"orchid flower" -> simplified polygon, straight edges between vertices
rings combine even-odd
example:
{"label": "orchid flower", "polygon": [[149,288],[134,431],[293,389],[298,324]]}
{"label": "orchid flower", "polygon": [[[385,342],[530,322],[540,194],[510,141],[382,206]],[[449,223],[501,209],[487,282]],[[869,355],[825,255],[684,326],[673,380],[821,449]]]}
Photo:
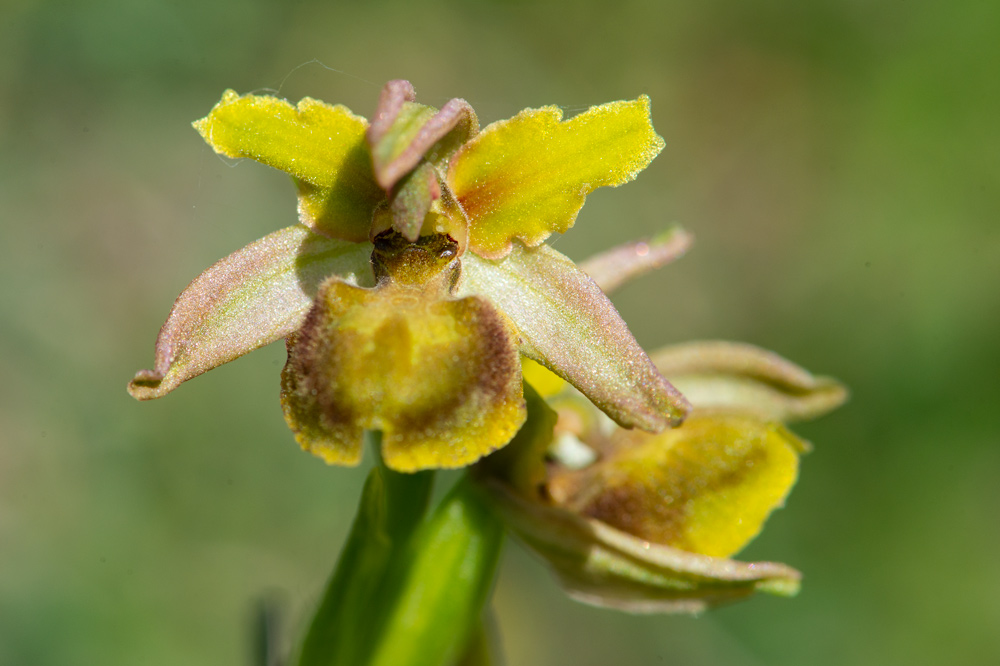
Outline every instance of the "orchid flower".
{"label": "orchid flower", "polygon": [[657,433],[680,423],[691,407],[642,350],[600,287],[570,260],[542,242],[571,228],[587,194],[601,186],[618,186],[634,178],[660,152],[664,143],[651,127],[648,97],[596,106],[566,121],[556,106],[529,109],[482,129],[469,103],[455,98],[438,109],[416,103],[412,85],[399,79],[384,86],[371,123],[347,109],[306,98],[294,105],[273,96],[227,93],[195,127],[215,151],[230,158],[249,158],[291,174],[298,193],[298,221],[224,258],[195,279],[178,297],[157,339],[154,368],[137,372],[128,389],[140,401],[161,397],[193,377],[284,337],[289,358],[282,374],[281,404],[298,444],[332,464],[358,465],[365,431],[382,431],[381,456],[396,471],[463,467],[506,445],[526,420],[521,358],[534,360],[576,388],[621,427]]}

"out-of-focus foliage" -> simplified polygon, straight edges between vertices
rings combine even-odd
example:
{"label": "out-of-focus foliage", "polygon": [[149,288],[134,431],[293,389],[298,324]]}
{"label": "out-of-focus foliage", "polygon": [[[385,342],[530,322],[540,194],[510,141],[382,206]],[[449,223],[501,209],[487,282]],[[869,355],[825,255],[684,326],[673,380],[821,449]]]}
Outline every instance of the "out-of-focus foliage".
{"label": "out-of-focus foliage", "polygon": [[495,605],[510,663],[522,665],[636,663],[725,664],[994,663],[1000,653],[997,509],[1000,296],[1000,83],[997,78],[999,4],[986,2],[791,2],[577,2],[570,13],[557,3],[227,2],[97,0],[86,4],[14,0],[0,15],[0,664],[246,663],[253,609],[261,598],[278,597],[289,635],[301,632],[303,614],[322,587],[357,501],[364,471],[329,468],[300,452],[282,422],[276,378],[285,354],[280,344],[191,382],[186,390],[152,404],[135,404],[124,388],[134,369],[150,362],[155,333],[175,295],[211,261],[296,220],[294,186],[281,174],[218,158],[191,128],[226,88],[320,98],[368,114],[382,81],[408,77],[429,105],[465,96],[485,123],[556,101],[568,117],[596,103],[648,94],[665,151],[627,190],[592,193],[572,235],[551,242],[575,259],[679,221],[697,236],[685,259],[624,288],[614,299],[641,343],[650,348],[696,338],[748,340],[847,383],[853,402],[827,418],[796,429],[815,444],[789,502],[742,558],[780,558],[806,573],[801,595],[793,600],[763,598],[693,618],[623,616],[565,600],[548,573],[514,547],[505,559]]}

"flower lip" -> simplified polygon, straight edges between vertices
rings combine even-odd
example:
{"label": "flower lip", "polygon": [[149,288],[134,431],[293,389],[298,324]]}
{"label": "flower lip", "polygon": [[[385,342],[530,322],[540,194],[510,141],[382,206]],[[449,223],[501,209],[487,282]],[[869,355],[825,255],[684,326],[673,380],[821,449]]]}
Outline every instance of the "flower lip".
{"label": "flower lip", "polygon": [[[371,289],[357,288],[332,277],[323,285],[301,330],[288,340],[288,361],[283,372],[282,401],[288,423],[302,447],[332,463],[352,465],[360,461],[362,430],[382,430],[382,456],[388,466],[399,471],[465,466],[508,443],[526,418],[515,330],[503,313],[482,297],[452,297],[447,282],[449,268],[458,264],[423,248],[399,249],[399,240],[387,239],[390,271],[396,259],[416,256],[426,263],[420,268],[433,278],[408,284],[387,276]],[[432,238],[426,244],[454,254],[450,239]]]}
{"label": "flower lip", "polygon": [[600,461],[579,471],[566,469],[552,474],[547,487],[552,501],[576,514],[591,518],[648,541],[714,557],[730,557],[756,536],[773,510],[782,505],[797,476],[798,456],[806,446],[783,427],[738,414],[694,412],[680,428],[652,436],[641,432],[616,431],[604,445]]}
{"label": "flower lip", "polygon": [[526,499],[495,479],[487,478],[484,482],[493,506],[518,537],[549,564],[569,596],[583,603],[635,613],[698,613],[711,607],[740,600],[760,591],[783,596],[793,596],[798,592],[801,574],[787,565],[770,561],[744,562],[692,553],[644,540],[592,519]]}

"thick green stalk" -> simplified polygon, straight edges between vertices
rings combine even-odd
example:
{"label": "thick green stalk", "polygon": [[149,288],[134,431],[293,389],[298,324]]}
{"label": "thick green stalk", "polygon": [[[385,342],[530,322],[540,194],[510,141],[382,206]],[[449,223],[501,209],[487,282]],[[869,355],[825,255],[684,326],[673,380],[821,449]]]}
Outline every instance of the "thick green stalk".
{"label": "thick green stalk", "polygon": [[380,436],[373,432],[370,437],[378,462],[366,481],[358,512],[332,578],[329,582],[303,642],[298,666],[353,666],[365,663],[378,638],[379,629],[390,610],[384,603],[394,598],[389,573],[398,568],[400,555],[407,551],[407,544],[425,514],[433,482],[433,473],[404,474],[395,472],[384,466],[379,455]]}
{"label": "thick green stalk", "polygon": [[466,477],[460,480],[411,541],[407,564],[394,579],[391,587],[395,596],[390,614],[380,632],[369,666],[450,666],[458,661],[483,616],[483,608],[489,599],[504,536],[503,525],[486,504],[480,490]]}

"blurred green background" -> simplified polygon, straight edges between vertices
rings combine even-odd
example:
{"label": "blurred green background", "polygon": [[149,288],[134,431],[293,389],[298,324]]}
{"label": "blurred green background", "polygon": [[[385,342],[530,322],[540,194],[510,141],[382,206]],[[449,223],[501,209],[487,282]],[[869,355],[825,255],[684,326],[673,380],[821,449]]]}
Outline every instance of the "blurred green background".
{"label": "blurred green background", "polygon": [[559,104],[571,114],[597,103],[649,93],[666,150],[633,184],[592,194],[574,229],[555,246],[575,259],[679,221],[696,235],[696,247],[683,261],[622,289],[615,302],[647,348],[694,338],[746,339],[848,383],[853,395],[847,408],[796,430],[815,443],[790,501],[743,557],[785,560],[806,573],[797,599],[760,598],[695,617],[630,617],[579,605],[563,597],[547,571],[516,545],[506,553],[494,602],[511,666],[635,664],[1000,664],[1000,453],[997,403],[1000,399],[1000,4],[987,0],[694,2],[322,2],[107,0],[76,2],[5,0],[0,13],[0,665],[248,664],[252,610],[265,597],[284,610],[285,635],[294,637],[327,575],[349,523],[365,472],[327,467],[296,449],[277,404],[280,343],[193,381],[163,400],[139,405],[124,390],[135,369],[150,367],[154,339],[176,293],[214,260],[297,218],[289,179],[264,167],[218,159],[188,125],[209,111],[225,88],[319,97],[369,116],[385,79],[409,78],[428,105],[464,96],[486,124],[533,105]]}

